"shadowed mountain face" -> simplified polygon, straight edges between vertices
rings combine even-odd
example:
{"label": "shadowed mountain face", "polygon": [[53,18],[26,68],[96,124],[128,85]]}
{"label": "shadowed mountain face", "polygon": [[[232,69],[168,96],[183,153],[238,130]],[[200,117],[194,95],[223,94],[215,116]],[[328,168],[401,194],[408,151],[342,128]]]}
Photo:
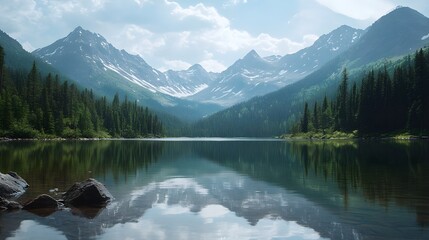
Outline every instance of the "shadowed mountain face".
{"label": "shadowed mountain face", "polygon": [[45,74],[49,72],[54,73],[59,73],[52,66],[48,64],[24,50],[21,44],[17,41],[4,32],[0,30],[0,45],[3,48],[5,56],[4,60],[5,67],[13,69],[20,69],[18,70],[24,69],[28,71],[30,70],[34,61],[36,61],[40,71]]}
{"label": "shadowed mountain face", "polygon": [[352,66],[360,66],[379,59],[399,56],[413,52],[429,43],[429,18],[410,8],[406,7],[401,7],[382,17],[369,27],[358,43],[345,53],[343,57],[350,61]]}
{"label": "shadowed mountain face", "polygon": [[[376,70],[380,67],[380,62],[387,58],[401,58],[403,55],[413,53],[420,48],[426,46],[429,42],[429,19],[414,10],[404,7],[395,10],[380,19],[367,29],[363,35],[350,47],[333,59],[322,66],[317,70],[302,79],[279,90],[266,95],[249,100],[217,113],[201,121],[195,125],[195,129],[203,129],[195,135],[204,136],[273,136],[285,133],[293,123],[298,121],[305,101],[312,103],[316,100],[320,100],[326,95],[331,96],[338,88],[341,71],[347,66],[349,74],[355,74],[349,78],[353,81],[360,80],[361,74],[367,67]],[[390,67],[394,67],[394,61]]]}

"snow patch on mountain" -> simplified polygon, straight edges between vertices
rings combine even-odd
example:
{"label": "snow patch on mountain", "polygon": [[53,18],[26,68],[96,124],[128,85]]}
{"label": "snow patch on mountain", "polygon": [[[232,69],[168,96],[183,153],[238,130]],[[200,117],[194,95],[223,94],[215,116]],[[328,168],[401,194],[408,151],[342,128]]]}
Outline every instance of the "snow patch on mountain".
{"label": "snow patch on mountain", "polygon": [[78,27],[66,37],[45,48],[33,52],[48,63],[58,63],[60,58],[63,62],[63,67],[67,68],[69,56],[73,56],[74,60],[79,57],[91,69],[90,74],[106,74],[110,76],[118,75],[118,80],[126,81],[154,93],[160,93],[179,98],[183,98],[199,102],[214,103],[227,107],[242,101],[274,91],[282,87],[297,81],[317,70],[322,65],[342,52],[359,39],[363,31],[346,26],[342,26],[330,33],[322,36],[311,46],[295,53],[283,56],[275,55],[262,58],[254,49],[223,72],[218,74],[209,73],[201,66],[197,64],[186,70],[161,72],[151,67],[139,55],[132,55],[123,50],[118,50],[99,34],[93,33]]}

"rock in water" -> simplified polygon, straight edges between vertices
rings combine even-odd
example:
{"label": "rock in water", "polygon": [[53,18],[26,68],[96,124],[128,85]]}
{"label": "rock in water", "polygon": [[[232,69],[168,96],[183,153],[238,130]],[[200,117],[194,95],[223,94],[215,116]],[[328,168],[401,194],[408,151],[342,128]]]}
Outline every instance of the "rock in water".
{"label": "rock in water", "polygon": [[113,199],[113,198],[109,191],[105,187],[105,186],[96,180],[91,178],[84,181],[75,183],[63,196],[65,203],[75,206],[104,206]]}
{"label": "rock in water", "polygon": [[62,207],[62,204],[50,196],[45,194],[40,195],[23,206],[23,209],[42,217],[46,217],[52,214],[58,210]]}
{"label": "rock in water", "polygon": [[58,209],[61,205],[59,202],[50,196],[45,194],[41,194],[43,195],[40,195],[36,198],[27,203],[23,208],[24,210],[41,209]]}
{"label": "rock in water", "polygon": [[25,180],[20,177],[17,173],[13,172],[9,172],[8,174],[4,174],[0,173],[0,197],[8,198],[14,196],[21,194],[25,191],[28,186],[29,186]]}
{"label": "rock in water", "polygon": [[1,197],[0,198],[0,211],[5,210],[15,210],[20,209],[23,207],[20,204],[14,201],[10,201]]}

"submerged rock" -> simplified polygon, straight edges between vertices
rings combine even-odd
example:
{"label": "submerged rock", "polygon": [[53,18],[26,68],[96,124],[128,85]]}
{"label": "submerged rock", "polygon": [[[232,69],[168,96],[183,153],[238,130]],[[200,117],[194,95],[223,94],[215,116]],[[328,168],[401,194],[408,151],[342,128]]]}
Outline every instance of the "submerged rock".
{"label": "submerged rock", "polygon": [[94,179],[90,178],[84,181],[75,183],[63,196],[65,204],[69,204],[77,207],[80,206],[91,206],[100,207],[104,206],[111,201],[113,197],[103,184]]}
{"label": "submerged rock", "polygon": [[61,204],[56,200],[50,196],[45,194],[42,194],[37,197],[26,204],[25,204],[23,208],[24,210],[37,209],[57,209],[61,207]]}
{"label": "submerged rock", "polygon": [[22,208],[22,207],[19,203],[14,201],[10,201],[2,197],[0,197],[0,211],[9,210],[17,210]]}
{"label": "submerged rock", "polygon": [[12,172],[10,172],[7,174],[0,173],[0,197],[8,198],[14,196],[21,194],[26,190],[29,186],[26,181],[17,174],[18,173]]}
{"label": "submerged rock", "polygon": [[37,197],[24,205],[23,209],[28,211],[39,216],[44,217],[48,216],[60,209],[62,206],[62,204],[50,196],[45,194],[42,194]]}

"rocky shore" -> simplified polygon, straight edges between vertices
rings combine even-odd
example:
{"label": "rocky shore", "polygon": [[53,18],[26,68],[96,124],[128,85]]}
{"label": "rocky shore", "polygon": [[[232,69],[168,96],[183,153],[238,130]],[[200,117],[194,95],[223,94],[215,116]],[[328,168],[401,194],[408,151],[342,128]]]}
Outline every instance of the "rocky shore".
{"label": "rocky shore", "polygon": [[15,172],[10,172],[6,174],[0,173],[0,211],[6,211],[25,210],[41,216],[47,216],[56,211],[68,208],[76,209],[83,208],[104,208],[113,198],[113,197],[103,184],[94,179],[90,178],[81,182],[77,182],[72,186],[63,194],[62,194],[60,199],[56,199],[46,194],[39,195],[36,198],[24,203],[12,200],[17,198],[24,193],[29,186],[29,184]]}

